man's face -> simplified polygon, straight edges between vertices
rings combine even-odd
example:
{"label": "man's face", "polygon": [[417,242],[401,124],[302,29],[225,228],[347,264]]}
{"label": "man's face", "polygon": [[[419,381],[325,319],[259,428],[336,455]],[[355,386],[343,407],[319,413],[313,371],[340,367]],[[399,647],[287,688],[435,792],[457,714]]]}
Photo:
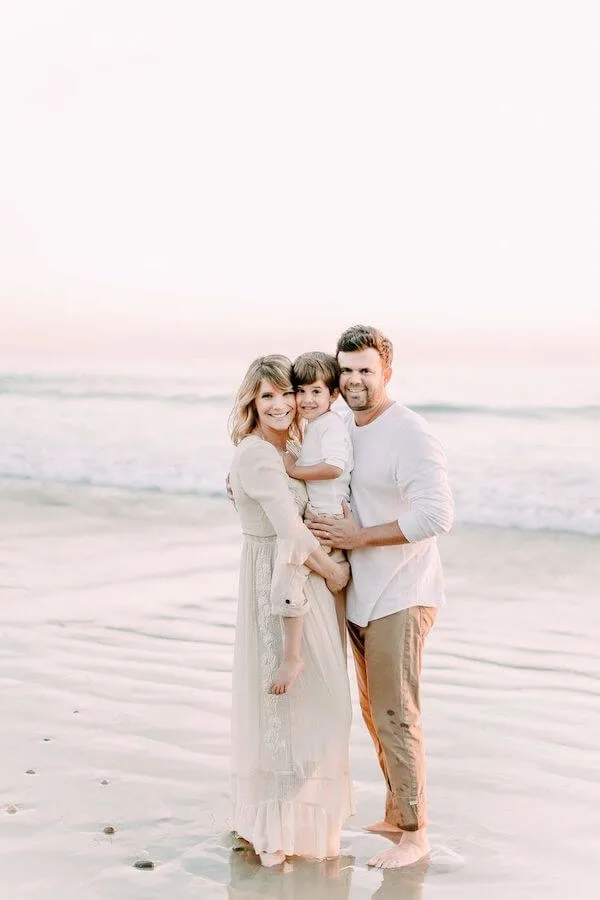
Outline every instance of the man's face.
{"label": "man's face", "polygon": [[353,411],[366,411],[374,408],[383,403],[386,397],[386,386],[391,376],[391,367],[385,367],[379,354],[374,348],[368,348],[363,350],[347,352],[342,351],[338,352],[338,361],[341,369],[340,382],[340,392],[348,405]]}

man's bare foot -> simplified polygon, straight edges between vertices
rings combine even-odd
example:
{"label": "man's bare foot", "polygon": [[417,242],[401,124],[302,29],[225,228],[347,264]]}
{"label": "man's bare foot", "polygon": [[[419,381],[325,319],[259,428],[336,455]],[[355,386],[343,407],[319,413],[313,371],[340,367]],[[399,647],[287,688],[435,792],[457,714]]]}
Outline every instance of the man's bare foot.
{"label": "man's bare foot", "polygon": [[431,849],[425,828],[415,832],[403,832],[401,840],[391,848],[375,856],[368,861],[367,865],[380,868],[399,868],[413,864],[428,854]]}
{"label": "man's bare foot", "polygon": [[398,833],[402,830],[397,826],[390,823],[384,820],[365,826],[364,830],[375,833]]}
{"label": "man's bare foot", "polygon": [[282,662],[275,674],[270,688],[268,693],[278,695],[286,693],[291,687],[304,668],[304,663],[302,659],[299,658]]}
{"label": "man's bare foot", "polygon": [[284,853],[280,851],[277,851],[272,853],[263,852],[259,854],[261,865],[265,867],[271,867],[279,865],[285,862],[285,857]]}

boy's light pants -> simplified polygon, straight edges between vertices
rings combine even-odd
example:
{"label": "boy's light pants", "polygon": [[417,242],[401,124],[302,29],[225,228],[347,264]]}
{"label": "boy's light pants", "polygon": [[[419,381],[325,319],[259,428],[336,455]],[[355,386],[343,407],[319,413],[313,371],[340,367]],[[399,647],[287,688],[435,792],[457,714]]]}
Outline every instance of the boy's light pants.
{"label": "boy's light pants", "polygon": [[355,663],[361,708],[364,720],[374,742],[380,765],[387,784],[385,820],[407,831],[415,831],[427,825],[427,811],[423,736],[420,721],[420,702],[419,685],[424,642],[435,621],[437,609],[433,607],[415,606],[370,622],[365,628],[347,622]]}

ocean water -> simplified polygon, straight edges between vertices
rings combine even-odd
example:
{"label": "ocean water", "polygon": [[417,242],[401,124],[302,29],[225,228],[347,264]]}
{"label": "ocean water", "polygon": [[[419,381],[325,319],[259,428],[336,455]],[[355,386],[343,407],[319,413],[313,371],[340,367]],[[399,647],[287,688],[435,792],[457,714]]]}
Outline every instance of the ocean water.
{"label": "ocean water", "polygon": [[[59,367],[0,368],[0,478],[45,485],[93,486],[131,491],[216,498],[224,495],[224,481],[232,451],[227,432],[227,418],[247,360],[223,359],[187,369],[104,365],[86,369],[65,363]],[[390,388],[391,395],[427,417],[446,446],[458,522],[596,535],[600,533],[600,368],[508,367],[449,365],[408,368],[395,376]]]}
{"label": "ocean water", "polygon": [[[22,897],[77,896],[81,900],[164,897],[216,900],[259,896],[350,900],[566,900],[598,897],[600,633],[599,593],[600,373],[576,368],[404,367],[391,386],[392,395],[425,414],[446,444],[459,525],[440,541],[448,600],[426,645],[422,682],[433,853],[423,868],[384,873],[366,868],[368,858],[388,845],[385,838],[364,833],[363,826],[381,816],[383,784],[358,705],[355,679],[348,665],[355,709],[350,748],[357,814],[344,825],[342,860],[331,866],[295,861],[283,873],[260,869],[253,854],[232,852],[228,813],[228,769],[231,677],[240,540],[238,517],[223,492],[232,452],[225,423],[246,359],[222,360],[192,369],[70,365],[5,368],[0,375],[0,685],[3,707],[0,864],[6,889]],[[153,872],[139,872],[132,863],[147,854],[158,865]],[[102,829],[110,822],[118,830],[107,838]]]}

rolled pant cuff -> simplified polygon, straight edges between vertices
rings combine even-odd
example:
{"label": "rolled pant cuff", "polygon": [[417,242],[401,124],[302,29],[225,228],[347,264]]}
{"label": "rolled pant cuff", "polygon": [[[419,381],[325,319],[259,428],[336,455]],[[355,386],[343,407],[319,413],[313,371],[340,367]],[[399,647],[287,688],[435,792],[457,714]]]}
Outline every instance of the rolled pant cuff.
{"label": "rolled pant cuff", "polygon": [[411,832],[418,831],[427,826],[427,805],[425,799],[414,801],[396,798],[392,796],[386,800],[385,820],[404,831]]}

